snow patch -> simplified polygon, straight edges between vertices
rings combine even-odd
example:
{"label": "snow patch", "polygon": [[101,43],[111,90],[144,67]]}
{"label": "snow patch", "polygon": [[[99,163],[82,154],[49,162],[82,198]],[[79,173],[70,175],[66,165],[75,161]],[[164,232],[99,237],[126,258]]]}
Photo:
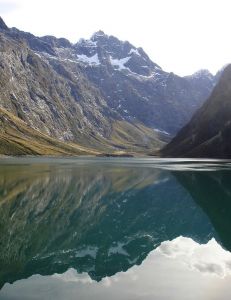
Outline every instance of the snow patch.
{"label": "snow patch", "polygon": [[94,56],[89,57],[83,54],[81,55],[77,55],[77,59],[82,62],[85,63],[92,65],[99,65],[100,63],[99,61],[98,54],[92,55]]}
{"label": "snow patch", "polygon": [[155,65],[155,69],[158,70],[162,71],[162,69],[160,67],[156,66]]}
{"label": "snow patch", "polygon": [[135,76],[140,77],[142,80],[142,78],[145,79],[149,79],[153,78],[156,74],[157,73],[153,72],[149,75],[143,75],[133,72],[132,72]]}
{"label": "snow patch", "polygon": [[129,53],[129,55],[133,54],[133,53],[139,56],[141,56],[137,49],[134,49],[132,48]]}
{"label": "snow patch", "polygon": [[162,130],[155,128],[154,129],[155,131],[159,133],[166,134],[164,135],[169,135],[169,133],[163,130]]}
{"label": "snow patch", "polygon": [[110,56],[110,61],[112,65],[118,68],[118,70],[129,70],[130,72],[130,69],[124,65],[130,60],[131,57],[127,57],[120,59],[115,59]]}
{"label": "snow patch", "polygon": [[40,58],[42,58],[40,54],[36,52],[33,53]]}

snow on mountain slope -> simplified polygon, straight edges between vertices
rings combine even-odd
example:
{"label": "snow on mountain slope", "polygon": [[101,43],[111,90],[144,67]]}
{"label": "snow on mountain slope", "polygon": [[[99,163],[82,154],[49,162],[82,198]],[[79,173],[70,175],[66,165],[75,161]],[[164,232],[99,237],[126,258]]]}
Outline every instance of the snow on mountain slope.
{"label": "snow on mountain slope", "polygon": [[[11,29],[2,25],[0,32],[1,45],[0,50],[1,54],[0,63],[4,72],[0,73],[0,80],[2,85],[0,105],[21,118],[33,128],[56,138],[102,149],[118,150],[126,144],[125,150],[136,151],[141,148],[145,152],[161,147],[166,140],[166,131],[170,139],[188,120],[196,109],[200,106],[210,93],[216,79],[212,76],[205,74],[199,78],[183,78],[171,73],[166,72],[149,58],[142,48],[137,48],[126,41],[121,41],[100,31],[96,32],[89,40],[82,39],[74,45],[64,38],[57,38],[50,36],[38,37],[15,28]],[[120,139],[112,140],[117,135],[119,130]],[[140,138],[144,133],[145,137],[142,143]],[[206,84],[201,84],[202,78]]]}

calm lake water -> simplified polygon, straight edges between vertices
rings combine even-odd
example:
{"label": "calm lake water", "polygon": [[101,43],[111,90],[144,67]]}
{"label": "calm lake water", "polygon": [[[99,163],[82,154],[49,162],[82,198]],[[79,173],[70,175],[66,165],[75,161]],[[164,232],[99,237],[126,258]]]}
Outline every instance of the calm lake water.
{"label": "calm lake water", "polygon": [[230,299],[231,286],[231,163],[227,161],[201,160],[175,160],[131,158],[80,158],[74,159],[30,158],[12,159],[0,159],[0,299],[72,300],[76,299],[87,300],[142,299],[173,300],[217,300]]}

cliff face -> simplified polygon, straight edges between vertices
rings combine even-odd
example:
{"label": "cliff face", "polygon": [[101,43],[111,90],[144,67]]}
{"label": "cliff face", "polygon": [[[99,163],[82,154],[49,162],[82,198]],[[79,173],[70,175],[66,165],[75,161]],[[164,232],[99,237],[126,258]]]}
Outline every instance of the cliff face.
{"label": "cliff face", "polygon": [[[0,28],[0,106],[21,119],[33,129],[52,137],[61,141],[77,143],[83,146],[98,150],[111,152],[119,150],[141,152],[146,153],[159,148],[187,122],[195,110],[209,94],[217,78],[206,72],[182,78],[174,74],[163,71],[158,65],[151,61],[142,48],[136,48],[128,42],[123,42],[102,32],[95,33],[90,40],[81,40],[76,44],[72,44],[64,38],[58,39],[52,36],[36,37],[29,33],[23,32],[15,28],[9,29],[1,18]],[[203,78],[204,85],[200,84]]]}
{"label": "cliff face", "polygon": [[186,157],[200,157],[223,158],[231,158],[231,146],[230,142],[231,134],[231,65],[228,65],[223,72],[219,81],[208,100],[204,104],[195,114],[191,120],[178,134],[162,151],[163,155],[167,156]]}
{"label": "cliff face", "polygon": [[38,131],[33,129],[26,123],[19,118],[14,115],[6,110],[0,108],[0,154],[9,155],[28,155],[26,154],[35,155],[86,155],[90,154],[94,155],[99,153],[91,149],[87,148],[77,144],[68,144],[53,138]]}

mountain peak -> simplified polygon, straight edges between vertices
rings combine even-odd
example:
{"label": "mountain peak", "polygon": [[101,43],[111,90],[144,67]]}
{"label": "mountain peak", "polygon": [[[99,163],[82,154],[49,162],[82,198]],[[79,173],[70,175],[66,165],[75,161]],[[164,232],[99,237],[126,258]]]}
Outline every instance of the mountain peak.
{"label": "mountain peak", "polygon": [[203,79],[202,80],[206,79],[212,81],[213,81],[215,76],[208,70],[206,69],[201,69],[197,71],[191,75],[185,76],[185,78],[196,79],[194,80],[199,80]]}
{"label": "mountain peak", "polygon": [[98,38],[107,37],[109,36],[105,34],[104,31],[100,30],[96,32],[91,36],[91,40],[94,41],[100,39]]}
{"label": "mountain peak", "polygon": [[96,32],[92,35],[95,36],[104,36],[105,35],[104,31],[100,30]]}
{"label": "mountain peak", "polygon": [[0,18],[0,29],[7,30],[8,30],[8,27],[7,26],[1,17]]}
{"label": "mountain peak", "polygon": [[192,75],[194,76],[213,76],[209,70],[207,69],[202,69],[200,70],[199,70]]}

